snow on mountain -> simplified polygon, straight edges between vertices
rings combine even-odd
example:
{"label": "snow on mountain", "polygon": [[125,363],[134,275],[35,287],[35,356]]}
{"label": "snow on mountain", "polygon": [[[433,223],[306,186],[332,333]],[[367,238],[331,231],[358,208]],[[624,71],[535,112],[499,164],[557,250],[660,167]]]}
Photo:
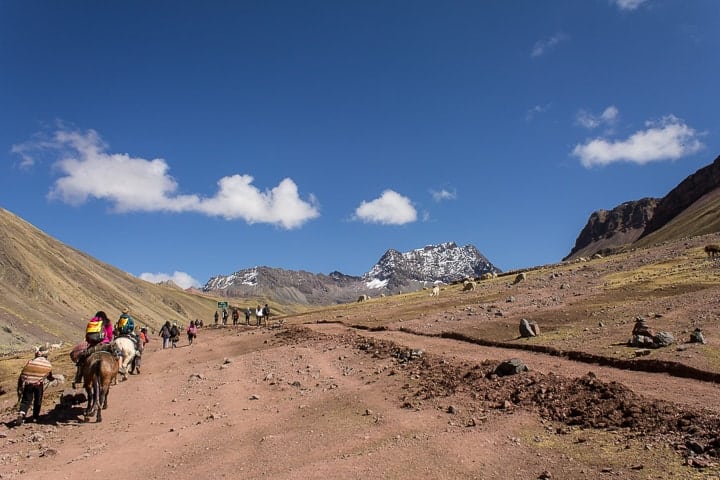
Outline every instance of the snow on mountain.
{"label": "snow on mountain", "polygon": [[428,284],[439,283],[451,283],[467,278],[475,278],[487,272],[499,272],[472,244],[459,248],[453,241],[436,245],[430,245],[404,253],[392,249],[387,251],[373,268],[361,277],[349,276],[336,271],[327,275],[265,267],[256,267],[237,271],[227,276],[216,276],[210,279],[202,289],[207,292],[212,292],[231,297],[246,297],[263,295],[281,302],[291,302],[303,304],[320,304],[343,303],[356,299],[359,294],[371,294],[409,292]]}
{"label": "snow on mountain", "polygon": [[392,284],[401,285],[410,282],[439,283],[451,283],[467,278],[475,278],[487,272],[498,271],[473,245],[459,247],[453,242],[448,242],[437,245],[430,245],[407,252],[402,253],[392,249],[387,251],[380,260],[363,278],[369,288],[376,288],[376,284],[382,288]]}

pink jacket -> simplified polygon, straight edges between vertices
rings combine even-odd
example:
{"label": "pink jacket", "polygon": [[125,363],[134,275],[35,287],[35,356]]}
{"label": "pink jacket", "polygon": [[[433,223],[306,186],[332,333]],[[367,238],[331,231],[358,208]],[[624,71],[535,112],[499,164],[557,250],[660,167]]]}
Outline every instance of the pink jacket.
{"label": "pink jacket", "polygon": [[102,341],[100,342],[103,344],[108,344],[112,342],[113,338],[113,328],[112,323],[109,322],[108,325],[103,325],[103,329],[104,337]]}

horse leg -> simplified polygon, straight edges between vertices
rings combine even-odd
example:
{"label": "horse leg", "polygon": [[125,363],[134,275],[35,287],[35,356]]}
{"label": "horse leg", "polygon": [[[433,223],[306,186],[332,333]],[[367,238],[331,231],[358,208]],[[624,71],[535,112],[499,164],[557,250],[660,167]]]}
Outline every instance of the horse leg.
{"label": "horse leg", "polygon": [[102,385],[100,384],[100,380],[101,379],[97,378],[94,385],[96,396],[95,400],[96,400],[95,408],[96,410],[96,422],[102,422],[101,412],[102,408],[101,407],[105,399],[105,395],[104,394]]}
{"label": "horse leg", "polygon": [[121,372],[123,377],[123,381],[126,381],[128,379],[128,375],[130,364],[132,357],[125,352],[123,352],[122,363],[122,367]]}
{"label": "horse leg", "polygon": [[87,399],[87,406],[84,413],[84,417],[85,421],[88,421],[88,419],[91,414],[91,410],[93,397],[93,393],[91,389],[86,382],[85,388]]}

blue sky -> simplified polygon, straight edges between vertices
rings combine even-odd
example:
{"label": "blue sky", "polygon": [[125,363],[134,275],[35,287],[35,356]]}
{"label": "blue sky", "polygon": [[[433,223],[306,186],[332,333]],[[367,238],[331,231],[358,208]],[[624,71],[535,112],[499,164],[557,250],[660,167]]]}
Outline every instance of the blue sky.
{"label": "blue sky", "polygon": [[645,197],[660,197],[719,154],[720,5],[716,0],[393,1],[122,1],[0,1],[0,205],[63,242],[130,273],[152,281],[173,278],[183,286],[202,285],[213,276],[259,265],[322,273],[337,270],[354,276],[367,272],[388,248],[404,251],[448,241],[475,245],[493,264],[504,270],[555,262],[568,254],[591,212]]}

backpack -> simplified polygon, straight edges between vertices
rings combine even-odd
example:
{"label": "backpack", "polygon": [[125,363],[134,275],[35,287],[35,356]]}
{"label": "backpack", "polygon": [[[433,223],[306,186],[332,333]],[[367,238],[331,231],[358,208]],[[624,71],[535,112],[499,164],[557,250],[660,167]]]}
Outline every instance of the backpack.
{"label": "backpack", "polygon": [[117,323],[117,327],[120,334],[125,334],[133,332],[135,327],[134,324],[134,320],[128,314],[122,314]]}
{"label": "backpack", "polygon": [[177,326],[175,325],[173,325],[170,329],[170,335],[171,337],[175,337],[179,336],[179,330]]}

